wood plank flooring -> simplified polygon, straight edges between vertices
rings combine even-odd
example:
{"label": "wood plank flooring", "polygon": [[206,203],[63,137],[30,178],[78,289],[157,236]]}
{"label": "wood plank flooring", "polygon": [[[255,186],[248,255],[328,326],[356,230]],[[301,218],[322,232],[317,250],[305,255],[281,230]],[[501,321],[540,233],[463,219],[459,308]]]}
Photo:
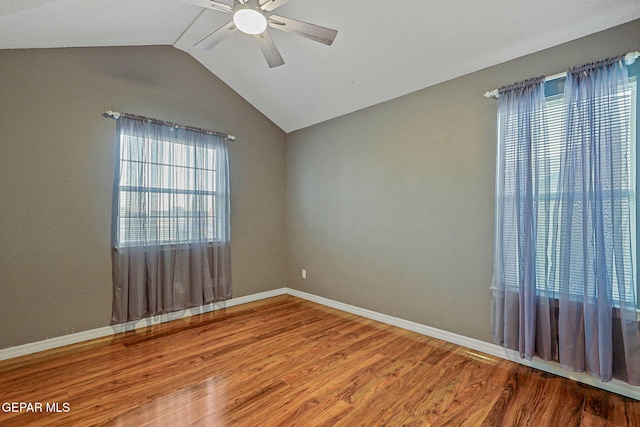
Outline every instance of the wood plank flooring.
{"label": "wood plank flooring", "polygon": [[[0,362],[0,425],[86,426],[101,425],[126,426],[429,426],[640,426],[640,402],[451,344],[289,296],[282,296],[50,351]],[[33,411],[6,412],[12,402],[31,403]],[[47,404],[58,403],[58,412],[47,411]],[[42,402],[42,412],[38,411],[36,404]]]}

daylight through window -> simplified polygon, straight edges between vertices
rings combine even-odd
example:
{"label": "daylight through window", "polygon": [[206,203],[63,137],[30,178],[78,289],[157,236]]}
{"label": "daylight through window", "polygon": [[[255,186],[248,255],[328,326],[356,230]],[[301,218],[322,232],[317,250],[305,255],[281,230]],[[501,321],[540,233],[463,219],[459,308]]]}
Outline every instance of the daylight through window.
{"label": "daylight through window", "polygon": [[167,244],[184,243],[192,241],[214,241],[216,237],[216,152],[215,148],[183,143],[177,139],[158,139],[138,137],[122,133],[120,137],[120,168],[118,240],[118,246],[146,245],[150,242],[157,244]]}

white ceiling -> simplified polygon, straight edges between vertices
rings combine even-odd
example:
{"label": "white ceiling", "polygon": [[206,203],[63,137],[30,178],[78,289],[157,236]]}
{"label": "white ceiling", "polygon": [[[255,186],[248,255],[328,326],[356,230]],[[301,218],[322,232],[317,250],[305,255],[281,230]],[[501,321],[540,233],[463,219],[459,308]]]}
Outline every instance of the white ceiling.
{"label": "white ceiling", "polygon": [[330,47],[290,34],[271,29],[270,33],[286,62],[285,66],[269,69],[256,43],[238,32],[208,52],[192,48],[193,44],[231,19],[230,15],[171,0],[0,0],[0,49],[93,46],[150,45],[172,45],[190,54],[287,133],[412,92],[468,73],[640,18],[640,0],[539,0],[535,1],[497,0],[472,1],[450,0],[291,0],[276,10],[277,14],[336,29],[339,35]]}

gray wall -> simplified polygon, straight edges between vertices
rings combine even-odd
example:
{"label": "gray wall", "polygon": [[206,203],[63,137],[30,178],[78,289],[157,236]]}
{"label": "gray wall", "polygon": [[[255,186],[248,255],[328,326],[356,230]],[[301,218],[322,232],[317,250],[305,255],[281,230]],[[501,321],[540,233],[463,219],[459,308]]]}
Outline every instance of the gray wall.
{"label": "gray wall", "polygon": [[[486,341],[492,341],[489,320],[490,287],[492,272],[495,166],[496,114],[497,102],[483,97],[485,91],[530,77],[555,74],[573,66],[640,48],[640,20],[622,26],[437,85],[409,95],[290,134],[287,139],[288,153],[288,283],[289,287]],[[307,269],[307,279],[300,278],[302,268]]]}
{"label": "gray wall", "polygon": [[109,325],[112,293],[110,247],[111,204],[114,166],[115,121],[100,116],[108,108],[231,133],[238,137],[230,147],[233,276],[235,297],[282,287],[286,284],[286,223],[285,219],[286,135],[222,82],[189,56],[171,47],[129,47],[125,48],[102,48],[0,51],[0,348],[8,347]]}

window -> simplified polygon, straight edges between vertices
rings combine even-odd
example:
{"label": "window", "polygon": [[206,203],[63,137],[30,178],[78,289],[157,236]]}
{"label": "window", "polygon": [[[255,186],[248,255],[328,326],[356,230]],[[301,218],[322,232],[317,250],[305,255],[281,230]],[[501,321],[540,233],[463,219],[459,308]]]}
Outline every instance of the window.
{"label": "window", "polygon": [[119,205],[116,247],[175,244],[197,241],[213,241],[220,237],[216,229],[216,208],[217,196],[216,167],[219,154],[215,147],[210,145],[189,143],[180,138],[186,131],[175,130],[164,135],[133,134],[120,131],[120,158]]}
{"label": "window", "polygon": [[[538,182],[534,182],[533,186],[539,186],[540,190],[537,202],[538,221],[537,248],[549,247],[544,241],[550,241],[554,232],[554,210],[558,197],[557,192],[558,188],[560,164],[563,151],[564,135],[566,124],[566,110],[563,93],[564,78],[554,84],[547,84],[546,105],[546,138],[548,142],[545,146],[542,153],[538,152],[538,161],[545,162],[547,173],[541,174]],[[636,246],[637,234],[636,219],[637,215],[636,184],[636,151],[637,139],[636,125],[638,112],[637,77],[633,76],[629,80],[629,90],[625,93],[619,93],[615,100],[618,104],[619,110],[630,118],[631,127],[627,130],[629,134],[627,140],[631,142],[628,148],[628,155],[620,159],[620,167],[626,167],[630,172],[628,181],[620,194],[614,194],[613,197],[625,200],[629,198],[632,208],[629,215],[623,218],[624,223],[628,223],[631,228],[631,240],[633,259],[626,257],[622,260],[625,266],[625,270],[634,272],[634,281],[637,286],[637,255]],[[536,273],[537,277],[546,278],[554,274],[553,265],[559,264],[560,250],[556,254],[549,250],[537,252]],[[553,288],[545,290],[557,296],[558,288],[557,282],[553,286],[553,280],[545,280],[541,283],[552,284]],[[617,278],[613,274],[613,296],[618,295],[618,285]],[[636,289],[636,305],[638,305],[640,289]],[[575,294],[580,294],[583,290],[575,290]],[[544,291],[540,287],[545,285],[538,284],[539,290]]]}
{"label": "window", "polygon": [[225,137],[221,134],[132,115],[120,115],[117,121],[117,155],[112,214],[113,307],[112,322],[118,323],[228,299],[232,297],[230,228],[230,199],[228,149]]}

